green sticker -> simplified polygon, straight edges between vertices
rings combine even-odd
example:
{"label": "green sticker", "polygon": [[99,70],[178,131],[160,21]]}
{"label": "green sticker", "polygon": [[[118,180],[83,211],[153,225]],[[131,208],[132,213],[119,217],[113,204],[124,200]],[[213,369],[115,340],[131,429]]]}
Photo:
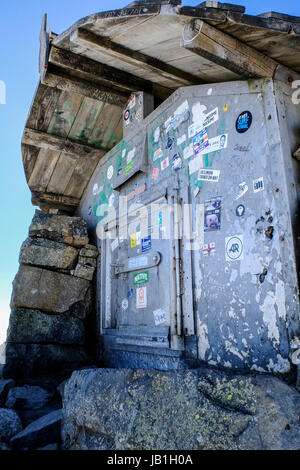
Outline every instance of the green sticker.
{"label": "green sticker", "polygon": [[147,271],[146,271],[139,273],[135,274],[133,278],[134,282],[134,285],[138,285],[146,283],[150,282],[149,281],[149,272]]}
{"label": "green sticker", "polygon": [[134,162],[133,160],[129,162],[126,166],[124,172],[125,175],[129,173],[132,170]]}

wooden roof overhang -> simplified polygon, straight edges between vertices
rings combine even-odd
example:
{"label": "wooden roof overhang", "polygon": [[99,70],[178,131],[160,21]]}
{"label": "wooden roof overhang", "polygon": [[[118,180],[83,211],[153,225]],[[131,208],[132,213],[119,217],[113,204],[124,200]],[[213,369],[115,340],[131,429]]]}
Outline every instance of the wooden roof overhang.
{"label": "wooden roof overhang", "polygon": [[124,107],[132,91],[145,91],[153,94],[157,105],[180,87],[192,85],[261,77],[273,77],[279,65],[300,73],[300,18],[271,12],[258,16],[246,15],[242,6],[212,1],[205,1],[197,7],[182,6],[179,0],[134,1],[123,9],[98,13],[80,20],[60,36],[47,31],[45,15],[41,31],[40,68],[41,79],[36,92],[26,125],[22,141],[22,154],[26,178],[32,193],[32,202],[45,210],[58,208],[74,212],[99,160],[122,138],[122,116]]}

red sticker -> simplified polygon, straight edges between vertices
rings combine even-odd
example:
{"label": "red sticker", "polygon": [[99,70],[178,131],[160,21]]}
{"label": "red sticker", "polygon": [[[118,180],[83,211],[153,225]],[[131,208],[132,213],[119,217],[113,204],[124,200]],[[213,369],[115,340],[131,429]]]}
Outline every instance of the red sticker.
{"label": "red sticker", "polygon": [[157,179],[159,175],[159,170],[158,168],[154,168],[153,171],[152,175],[152,179]]}

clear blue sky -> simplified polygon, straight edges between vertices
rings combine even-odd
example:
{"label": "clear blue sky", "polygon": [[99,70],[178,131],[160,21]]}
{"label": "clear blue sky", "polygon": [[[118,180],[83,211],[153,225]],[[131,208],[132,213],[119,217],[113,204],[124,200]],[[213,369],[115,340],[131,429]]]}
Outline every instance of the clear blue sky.
{"label": "clear blue sky", "polygon": [[[1,195],[0,200],[1,225],[0,262],[0,343],[5,339],[9,313],[9,304],[11,292],[11,284],[18,268],[18,260],[19,250],[22,242],[27,236],[28,228],[34,212],[31,202],[30,193],[25,180],[22,163],[20,145],[23,130],[30,106],[38,80],[39,33],[43,14],[48,12],[48,24],[53,32],[61,33],[79,19],[93,13],[122,7],[131,2],[118,0],[103,1],[89,0],[14,0],[2,2],[0,20],[0,80],[6,82],[6,105],[0,104],[0,134],[1,138],[0,155],[1,159],[0,186]],[[232,3],[240,3],[247,7],[247,13],[254,15],[271,10],[293,15],[300,16],[300,7],[299,0],[288,0],[284,2],[277,0],[246,0]],[[183,4],[193,6],[199,4],[200,0],[183,1]]]}

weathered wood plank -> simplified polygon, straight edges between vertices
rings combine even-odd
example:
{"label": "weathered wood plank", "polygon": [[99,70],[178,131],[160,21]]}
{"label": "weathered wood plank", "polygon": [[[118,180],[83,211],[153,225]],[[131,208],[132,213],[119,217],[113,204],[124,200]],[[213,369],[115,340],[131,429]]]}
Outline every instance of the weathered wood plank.
{"label": "weathered wood plank", "polygon": [[[84,98],[74,123],[68,134],[69,139],[76,142],[87,143],[89,139],[91,133],[94,127],[99,114],[104,106],[104,103],[88,98]],[[122,112],[118,107],[118,115]]]}
{"label": "weathered wood plank", "polygon": [[49,46],[49,36],[47,30],[47,14],[44,14],[44,16],[42,22],[40,33],[40,41],[39,62],[39,71],[41,80],[42,80],[46,72],[48,62]]}
{"label": "weathered wood plank", "polygon": [[71,177],[75,167],[78,160],[71,155],[65,154],[66,153],[61,153],[53,172],[49,182],[47,186],[46,191],[48,193],[64,194],[64,191]]}
{"label": "weathered wood plank", "polygon": [[57,104],[53,117],[49,125],[47,132],[50,134],[56,135],[62,137],[67,137],[72,126],[75,120],[82,103],[83,97],[77,94],[70,93],[66,92],[62,92]]}
{"label": "weathered wood plank", "polygon": [[32,191],[32,204],[46,207],[55,207],[69,209],[73,211],[75,207],[79,204],[80,200],[79,199],[64,195],[56,194],[45,193],[41,191]]}
{"label": "weathered wood plank", "polygon": [[115,144],[121,140],[123,132],[123,128],[122,124],[123,114],[117,107],[111,105],[105,104],[101,110],[95,123],[95,125],[89,137],[88,144],[98,148],[105,149],[106,151],[112,148]]}
{"label": "weathered wood plank", "polygon": [[110,56],[120,59],[127,63],[149,71],[154,72],[160,76],[174,81],[179,85],[183,84],[187,85],[194,84],[200,84],[201,80],[197,77],[164,62],[158,59],[129,48],[114,42],[106,37],[97,35],[85,29],[80,28],[74,31],[73,31],[70,37],[70,41],[79,45],[104,52]]}
{"label": "weathered wood plank", "polygon": [[102,150],[93,148],[86,145],[81,144],[73,142],[68,139],[63,138],[51,135],[44,132],[40,132],[32,129],[25,128],[22,143],[24,144],[33,145],[42,149],[56,151],[66,153],[74,156],[78,158],[83,157],[90,157],[94,156],[100,158],[105,152]]}
{"label": "weathered wood plank", "polygon": [[252,48],[223,32],[211,26],[200,20],[193,20],[190,30],[185,32],[185,38],[182,45],[189,50],[218,64],[246,78],[265,77],[273,77],[278,64],[277,62]]}
{"label": "weathered wood plank", "polygon": [[40,84],[37,89],[31,108],[27,122],[26,126],[30,128],[35,129],[46,132],[48,128],[54,112],[57,105],[58,100],[61,94],[60,90],[53,88]]}
{"label": "weathered wood plank", "polygon": [[45,149],[41,149],[30,177],[28,183],[29,186],[32,191],[45,191],[54,170],[56,164],[60,155],[60,152]]}
{"label": "weathered wood plank", "polygon": [[39,153],[40,152],[40,148],[24,144],[21,145],[22,149],[22,157],[24,170],[27,182],[29,181],[31,175]]}
{"label": "weathered wood plank", "polygon": [[42,83],[50,87],[54,87],[60,90],[79,94],[83,96],[118,106],[122,108],[126,105],[129,97],[129,92],[119,92],[110,88],[90,83],[82,79],[65,74],[56,70],[55,71],[52,67],[48,69]]}
{"label": "weathered wood plank", "polygon": [[80,159],[77,163],[69,182],[67,186],[64,191],[64,194],[68,196],[76,197],[80,199],[94,171],[98,163],[98,159]]}
{"label": "weathered wood plank", "polygon": [[[144,91],[152,93],[154,88],[152,82],[140,78],[131,74],[106,65],[85,57],[78,55],[66,50],[56,48],[52,46],[50,51],[49,62],[50,62],[72,73],[76,72],[81,74],[82,78],[92,81],[94,83],[100,83],[109,86],[113,85],[117,87],[121,90],[136,91]],[[163,99],[165,95],[172,92],[165,87],[162,87],[160,93]],[[159,88],[157,85],[154,92],[159,93]]]}

